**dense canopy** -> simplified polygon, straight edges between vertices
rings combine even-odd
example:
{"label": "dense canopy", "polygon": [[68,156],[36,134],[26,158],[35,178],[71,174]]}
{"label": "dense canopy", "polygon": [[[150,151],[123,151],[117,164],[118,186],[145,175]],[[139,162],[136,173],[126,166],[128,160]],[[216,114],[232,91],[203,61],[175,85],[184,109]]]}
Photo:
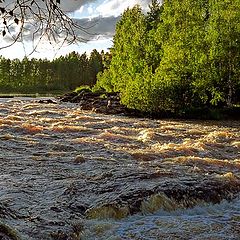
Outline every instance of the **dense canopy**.
{"label": "dense canopy", "polygon": [[131,108],[152,112],[167,110],[177,112],[185,111],[187,109],[209,106],[232,106],[240,101],[240,27],[240,0],[231,1],[227,0],[165,0],[161,6],[157,0],[153,0],[149,12],[145,16],[139,6],[126,10],[117,25],[114,40],[114,44],[111,50],[112,56],[112,61],[109,68],[99,75],[97,87],[112,91],[120,92],[122,103]]}

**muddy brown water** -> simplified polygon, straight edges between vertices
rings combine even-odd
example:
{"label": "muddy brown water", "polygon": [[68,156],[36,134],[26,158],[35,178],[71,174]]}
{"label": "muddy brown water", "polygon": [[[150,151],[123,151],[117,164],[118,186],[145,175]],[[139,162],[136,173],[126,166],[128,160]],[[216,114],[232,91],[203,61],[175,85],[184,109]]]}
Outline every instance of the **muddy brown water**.
{"label": "muddy brown water", "polygon": [[35,99],[23,98],[0,99],[0,239],[27,239],[31,240],[60,239],[116,239],[136,239],[140,240],[163,239],[240,239],[240,123],[236,121],[224,121],[220,122],[208,121],[154,120],[121,116],[105,115],[81,111],[77,104],[38,104]]}

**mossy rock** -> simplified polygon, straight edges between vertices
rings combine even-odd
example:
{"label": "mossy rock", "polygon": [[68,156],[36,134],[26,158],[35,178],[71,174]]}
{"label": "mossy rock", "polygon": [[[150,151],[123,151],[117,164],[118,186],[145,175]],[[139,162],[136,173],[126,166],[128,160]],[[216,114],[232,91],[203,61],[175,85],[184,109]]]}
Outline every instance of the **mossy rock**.
{"label": "mossy rock", "polygon": [[78,94],[82,92],[83,92],[87,93],[92,92],[91,87],[89,86],[84,86],[86,85],[82,86],[81,86],[75,89],[74,92],[76,92]]}

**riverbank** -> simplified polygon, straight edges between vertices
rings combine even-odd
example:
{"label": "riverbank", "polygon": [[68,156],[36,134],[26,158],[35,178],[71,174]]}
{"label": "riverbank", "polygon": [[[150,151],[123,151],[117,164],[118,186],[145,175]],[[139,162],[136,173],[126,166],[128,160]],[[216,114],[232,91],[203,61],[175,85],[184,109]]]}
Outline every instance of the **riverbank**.
{"label": "riverbank", "polygon": [[179,111],[174,112],[170,111],[164,111],[152,113],[144,112],[139,111],[134,109],[130,109],[121,104],[120,97],[118,93],[94,92],[87,89],[84,89],[79,92],[72,92],[59,96],[58,99],[61,102],[69,102],[78,104],[82,110],[86,110],[98,113],[109,114],[114,114],[137,117],[144,117],[156,119],[168,118],[177,119],[182,119],[217,120],[240,120],[240,106],[226,107],[214,107],[208,107],[187,109]]}

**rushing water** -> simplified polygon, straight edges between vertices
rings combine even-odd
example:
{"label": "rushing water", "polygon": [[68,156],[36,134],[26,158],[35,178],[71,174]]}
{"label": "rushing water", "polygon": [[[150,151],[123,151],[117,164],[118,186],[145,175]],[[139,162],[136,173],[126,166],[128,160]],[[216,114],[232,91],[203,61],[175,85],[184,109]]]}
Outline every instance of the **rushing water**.
{"label": "rushing water", "polygon": [[3,224],[6,224],[18,232],[22,239],[36,240],[53,239],[85,239],[89,240],[126,239],[150,240],[157,239],[240,239],[240,123],[236,121],[215,122],[208,121],[156,120],[129,118],[124,116],[104,115],[81,111],[76,104],[40,104],[34,99],[14,98],[12,99],[0,99],[0,212],[0,238],[7,239]]}

